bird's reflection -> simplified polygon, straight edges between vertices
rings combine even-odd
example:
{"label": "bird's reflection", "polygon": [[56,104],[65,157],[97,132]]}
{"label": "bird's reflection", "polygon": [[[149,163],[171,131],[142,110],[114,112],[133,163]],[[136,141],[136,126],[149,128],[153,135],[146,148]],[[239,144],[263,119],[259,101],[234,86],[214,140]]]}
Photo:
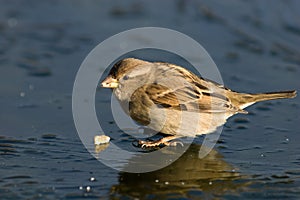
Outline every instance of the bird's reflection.
{"label": "bird's reflection", "polygon": [[112,200],[120,196],[127,196],[141,199],[154,198],[164,199],[178,195],[181,197],[191,198],[191,191],[198,191],[201,197],[202,192],[208,192],[220,194],[220,195],[230,191],[234,191],[244,185],[243,181],[239,181],[243,178],[234,167],[225,162],[220,154],[216,150],[212,150],[207,156],[201,159],[198,156],[201,145],[196,144],[192,144],[186,152],[177,160],[170,165],[162,169],[153,172],[137,174],[121,172],[119,175],[119,183],[111,188]]}

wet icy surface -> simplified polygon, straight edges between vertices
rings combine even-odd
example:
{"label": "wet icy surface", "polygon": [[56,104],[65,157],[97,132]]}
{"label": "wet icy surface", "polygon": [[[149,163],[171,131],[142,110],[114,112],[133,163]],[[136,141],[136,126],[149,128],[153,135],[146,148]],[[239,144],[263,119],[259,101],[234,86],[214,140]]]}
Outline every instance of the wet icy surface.
{"label": "wet icy surface", "polygon": [[[72,88],[76,73],[81,63],[90,50],[101,41],[114,34],[132,28],[144,26],[160,26],[177,30],[189,35],[203,45],[217,64],[227,87],[244,92],[259,92],[295,89],[300,90],[299,74],[300,66],[300,17],[298,12],[300,5],[298,1],[275,1],[271,4],[266,1],[161,1],[123,1],[111,3],[110,1],[8,1],[2,0],[0,8],[0,106],[0,191],[1,199],[121,199],[213,199],[299,199],[300,193],[299,98],[262,103],[249,107],[249,115],[237,115],[228,121],[216,146],[208,156],[201,160],[197,156],[202,140],[200,136],[182,157],[164,169],[144,174],[132,174],[116,171],[100,163],[83,146],[78,136],[72,119],[71,102]],[[127,135],[119,133],[111,119],[100,118],[113,142],[123,148],[136,150],[132,145],[132,139]],[[105,108],[109,107],[110,90],[98,89],[96,97],[96,105],[98,117],[105,116]],[[181,60],[173,56],[162,58],[157,53],[143,55],[144,59],[157,59],[181,64]]]}

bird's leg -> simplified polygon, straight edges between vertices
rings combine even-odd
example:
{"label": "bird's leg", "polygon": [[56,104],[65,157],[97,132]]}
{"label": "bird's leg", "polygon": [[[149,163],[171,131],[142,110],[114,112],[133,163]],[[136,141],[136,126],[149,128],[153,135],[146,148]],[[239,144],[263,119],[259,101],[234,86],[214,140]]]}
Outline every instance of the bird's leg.
{"label": "bird's leg", "polygon": [[155,141],[141,141],[141,140],[137,143],[142,147],[140,148],[145,148],[158,147],[162,145],[165,146],[177,146],[175,145],[179,144],[183,146],[183,143],[179,141],[170,141],[178,138],[180,137],[176,136],[166,136],[168,137],[163,137],[162,139]]}

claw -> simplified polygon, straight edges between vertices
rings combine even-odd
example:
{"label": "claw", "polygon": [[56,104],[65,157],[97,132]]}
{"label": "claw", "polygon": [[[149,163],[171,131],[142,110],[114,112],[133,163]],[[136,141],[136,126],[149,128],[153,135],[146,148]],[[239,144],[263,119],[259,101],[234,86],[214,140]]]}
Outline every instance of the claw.
{"label": "claw", "polygon": [[182,146],[183,148],[184,144],[182,142],[178,141],[169,141],[177,138],[179,137],[174,136],[170,136],[161,139],[157,141],[143,141],[141,140],[137,141],[137,145],[133,145],[137,147],[139,146],[144,149],[147,148],[155,148],[165,146],[177,146],[178,144]]}
{"label": "claw", "polygon": [[159,141],[139,141],[138,144],[139,144],[141,148],[148,148],[159,147],[162,143]]}

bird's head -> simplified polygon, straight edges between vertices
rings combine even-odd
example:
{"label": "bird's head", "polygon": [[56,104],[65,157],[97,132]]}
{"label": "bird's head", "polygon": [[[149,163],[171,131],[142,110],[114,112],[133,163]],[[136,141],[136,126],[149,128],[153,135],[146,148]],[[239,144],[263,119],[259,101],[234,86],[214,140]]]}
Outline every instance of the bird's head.
{"label": "bird's head", "polygon": [[111,88],[113,89],[118,87],[121,80],[125,80],[129,78],[129,73],[133,71],[135,68],[141,64],[147,63],[146,61],[138,60],[140,59],[130,58],[125,58],[115,63],[109,73],[107,77],[101,82],[101,86],[105,88]]}

